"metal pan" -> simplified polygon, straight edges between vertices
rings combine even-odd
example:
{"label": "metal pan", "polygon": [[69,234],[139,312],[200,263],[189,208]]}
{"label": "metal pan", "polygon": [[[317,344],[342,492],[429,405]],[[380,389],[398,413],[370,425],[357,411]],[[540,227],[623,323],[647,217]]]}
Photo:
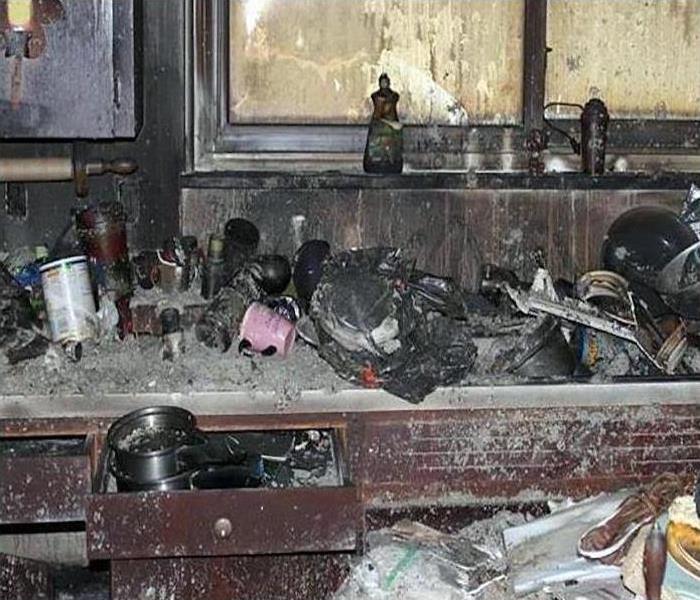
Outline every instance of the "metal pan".
{"label": "metal pan", "polygon": [[138,483],[151,483],[161,481],[178,475],[182,470],[178,455],[180,448],[205,443],[205,438],[197,431],[195,416],[187,410],[176,407],[160,406],[141,409],[130,413],[121,418],[110,427],[107,438],[108,448],[113,454],[113,466],[116,472]]}

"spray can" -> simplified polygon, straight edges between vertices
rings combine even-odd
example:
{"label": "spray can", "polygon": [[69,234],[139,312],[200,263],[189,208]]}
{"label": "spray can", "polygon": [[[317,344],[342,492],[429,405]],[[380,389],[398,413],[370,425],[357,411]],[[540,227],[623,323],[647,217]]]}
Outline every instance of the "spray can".
{"label": "spray can", "polygon": [[73,256],[44,264],[40,268],[43,289],[52,340],[61,343],[80,341],[96,337],[97,320],[95,304],[90,281],[87,256]]}
{"label": "spray can", "polygon": [[207,259],[202,280],[201,295],[206,299],[210,299],[214,297],[222,287],[224,280],[225,267],[224,254],[224,237],[217,234],[212,234],[209,239]]}
{"label": "spray can", "polygon": [[602,175],[605,171],[605,161],[609,115],[606,105],[599,98],[593,98],[587,102],[581,114],[581,144],[582,166],[583,171],[590,175]]}

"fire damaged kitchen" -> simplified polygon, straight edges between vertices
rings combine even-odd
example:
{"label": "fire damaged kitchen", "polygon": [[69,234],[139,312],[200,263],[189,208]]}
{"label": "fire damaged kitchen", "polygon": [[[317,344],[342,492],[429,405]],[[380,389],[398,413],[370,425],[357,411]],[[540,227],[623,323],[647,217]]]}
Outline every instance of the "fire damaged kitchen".
{"label": "fire damaged kitchen", "polygon": [[700,0],[0,0],[0,600],[507,600],[700,600],[700,70]]}

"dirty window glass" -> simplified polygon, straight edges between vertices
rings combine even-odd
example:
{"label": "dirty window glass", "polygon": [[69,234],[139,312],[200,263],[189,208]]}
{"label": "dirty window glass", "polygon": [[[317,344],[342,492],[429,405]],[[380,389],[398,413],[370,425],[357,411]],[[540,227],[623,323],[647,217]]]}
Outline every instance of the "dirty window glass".
{"label": "dirty window glass", "polygon": [[[548,0],[547,44],[551,49],[547,58],[546,101],[566,101],[584,103],[590,97],[597,96],[605,101],[613,118],[696,119],[700,116],[700,0]],[[560,108],[558,114],[578,117],[578,112]]]}
{"label": "dirty window glass", "polygon": [[364,124],[370,114],[369,94],[376,89],[379,73],[388,72],[394,89],[401,94],[399,113],[403,121],[416,124],[513,124],[521,121],[524,0],[230,0],[229,31],[229,119],[232,123],[325,124]]}

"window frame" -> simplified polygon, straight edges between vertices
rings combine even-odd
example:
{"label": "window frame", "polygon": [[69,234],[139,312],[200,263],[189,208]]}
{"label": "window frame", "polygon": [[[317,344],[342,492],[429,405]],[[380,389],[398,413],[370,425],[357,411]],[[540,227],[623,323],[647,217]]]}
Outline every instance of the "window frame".
{"label": "window frame", "polygon": [[[187,54],[186,84],[187,168],[190,172],[222,171],[281,170],[316,172],[330,170],[358,172],[368,128],[356,125],[236,125],[228,122],[228,0],[190,0],[185,29]],[[509,163],[524,166],[526,159],[524,140],[531,129],[542,129],[545,95],[547,24],[547,0],[524,0],[522,117],[520,123],[509,125],[438,126],[435,137],[435,126],[431,125],[431,136],[423,136],[426,126],[407,126],[404,130],[404,149],[418,158],[417,169],[441,170],[451,158],[462,166],[453,170],[463,171],[500,164],[504,155],[511,155]],[[665,151],[689,154],[700,149],[700,121],[678,120],[613,119],[609,127],[609,146],[611,150],[650,153]],[[579,127],[576,120],[550,118],[553,123],[577,136]],[[568,143],[554,133],[549,146],[553,152],[568,150]]]}

